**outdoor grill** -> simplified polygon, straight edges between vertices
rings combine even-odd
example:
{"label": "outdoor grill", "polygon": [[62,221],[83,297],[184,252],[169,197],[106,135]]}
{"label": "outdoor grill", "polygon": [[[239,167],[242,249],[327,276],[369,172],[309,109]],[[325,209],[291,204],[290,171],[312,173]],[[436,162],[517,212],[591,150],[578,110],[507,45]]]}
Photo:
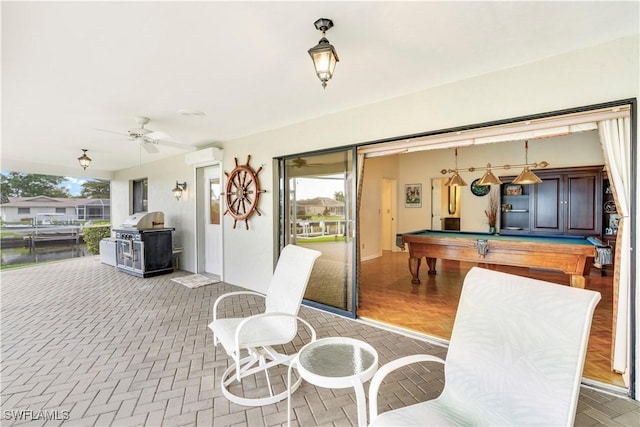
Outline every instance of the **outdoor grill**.
{"label": "outdoor grill", "polygon": [[164,214],[160,212],[136,213],[127,218],[118,229],[114,229],[116,245],[116,267],[120,271],[140,277],[150,277],[173,272],[172,237],[173,228],[165,228],[164,223]]}

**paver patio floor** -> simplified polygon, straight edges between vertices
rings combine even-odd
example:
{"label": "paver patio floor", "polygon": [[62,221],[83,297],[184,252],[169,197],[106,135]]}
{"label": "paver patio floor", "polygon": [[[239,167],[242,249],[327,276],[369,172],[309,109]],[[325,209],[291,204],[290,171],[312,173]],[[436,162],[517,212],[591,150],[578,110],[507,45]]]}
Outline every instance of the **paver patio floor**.
{"label": "paver patio floor", "polygon": [[[1,272],[1,425],[134,426],[240,426],[283,425],[287,419],[287,402],[252,408],[229,403],[222,395],[219,381],[230,360],[222,349],[214,350],[211,331],[206,327],[212,318],[211,306],[219,295],[239,288],[223,283],[191,289],[170,281],[172,277],[190,274],[183,271],[153,278],[142,279],[122,273],[90,257]],[[444,357],[447,349],[364,323],[303,307],[300,314],[316,328],[319,337],[346,336],[364,340],[377,348],[381,364],[401,356],[424,352]],[[356,419],[355,395],[352,389],[328,390],[304,382],[292,399],[294,425],[311,426],[324,425],[353,426]],[[640,425],[640,403],[582,387],[575,425]],[[442,388],[443,374],[441,367],[424,365],[392,376],[382,389],[381,410],[437,396]],[[226,308],[240,315],[258,310],[261,306],[248,298]]]}

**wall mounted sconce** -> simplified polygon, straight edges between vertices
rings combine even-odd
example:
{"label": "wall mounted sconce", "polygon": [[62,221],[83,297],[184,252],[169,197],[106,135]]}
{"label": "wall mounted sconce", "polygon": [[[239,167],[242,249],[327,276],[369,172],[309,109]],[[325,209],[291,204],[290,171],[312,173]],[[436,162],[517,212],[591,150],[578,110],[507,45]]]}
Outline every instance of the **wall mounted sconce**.
{"label": "wall mounted sconce", "polygon": [[183,191],[185,191],[187,187],[187,182],[179,183],[177,180],[175,188],[173,188],[172,192],[174,197],[179,201],[182,197]]}
{"label": "wall mounted sconce", "polygon": [[336,65],[339,60],[337,53],[334,48],[325,37],[326,31],[333,27],[333,23],[331,19],[323,18],[319,18],[314,24],[317,30],[322,31],[323,36],[317,45],[308,50],[308,52],[312,59],[318,77],[322,83],[323,89],[326,88],[327,81],[331,79]]}
{"label": "wall mounted sconce", "polygon": [[[502,184],[501,180],[493,174],[492,169],[502,169],[507,170],[514,168],[523,167],[522,172],[511,182],[514,184],[533,184],[543,182],[529,168],[546,168],[550,164],[545,161],[530,163],[528,161],[528,141],[525,141],[525,164],[507,164],[500,166],[493,166],[489,163],[484,167],[477,167],[471,166],[465,170],[472,172],[483,170],[486,171],[482,177],[476,183],[477,186],[490,185],[497,185]],[[447,186],[464,186],[466,184],[459,175],[459,171],[457,165],[457,147],[455,153],[456,158],[455,169],[441,169],[442,174],[454,173],[445,184]]]}
{"label": "wall mounted sconce", "polygon": [[85,149],[81,149],[83,152],[82,156],[78,157],[78,160],[80,165],[85,171],[87,167],[88,167],[92,160],[92,159],[88,157],[86,153],[89,150]]}

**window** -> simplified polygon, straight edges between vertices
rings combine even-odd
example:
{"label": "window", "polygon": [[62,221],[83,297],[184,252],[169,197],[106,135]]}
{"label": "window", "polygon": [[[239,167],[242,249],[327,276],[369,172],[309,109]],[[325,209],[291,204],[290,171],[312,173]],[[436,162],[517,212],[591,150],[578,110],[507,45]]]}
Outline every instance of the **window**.
{"label": "window", "polygon": [[147,177],[142,179],[132,181],[132,198],[131,203],[132,209],[132,213],[147,212],[148,184]]}
{"label": "window", "polygon": [[20,208],[19,206],[18,210],[18,214],[30,214],[30,208]]}
{"label": "window", "polygon": [[62,207],[62,208],[57,207],[56,209],[55,207],[55,212],[59,214],[65,214],[66,212],[66,208]]}

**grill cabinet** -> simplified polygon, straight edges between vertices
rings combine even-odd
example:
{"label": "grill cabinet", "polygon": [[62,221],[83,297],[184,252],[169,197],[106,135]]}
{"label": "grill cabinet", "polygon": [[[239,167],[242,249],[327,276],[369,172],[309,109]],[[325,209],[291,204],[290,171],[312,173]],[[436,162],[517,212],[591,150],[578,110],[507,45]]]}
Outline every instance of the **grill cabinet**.
{"label": "grill cabinet", "polygon": [[160,212],[152,212],[150,213],[137,214],[128,218],[120,229],[114,229],[116,242],[116,267],[119,271],[145,278],[173,272],[172,236],[173,228],[164,228],[164,215]]}

